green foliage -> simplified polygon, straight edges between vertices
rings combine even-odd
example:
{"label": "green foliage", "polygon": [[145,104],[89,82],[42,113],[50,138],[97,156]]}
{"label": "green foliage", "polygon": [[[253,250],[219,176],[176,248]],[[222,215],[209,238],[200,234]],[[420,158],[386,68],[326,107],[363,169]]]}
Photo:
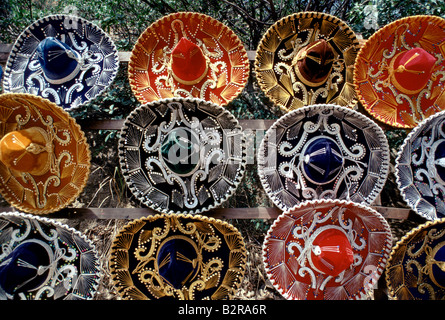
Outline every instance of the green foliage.
{"label": "green foliage", "polygon": [[377,16],[377,28],[381,27],[403,17],[415,15],[433,15],[445,18],[445,1],[441,0],[359,0],[354,2],[347,16],[347,20],[355,32],[362,34],[364,38],[368,38],[377,30],[372,28],[366,28],[364,21],[365,22],[370,11],[366,9],[366,6],[374,6]]}

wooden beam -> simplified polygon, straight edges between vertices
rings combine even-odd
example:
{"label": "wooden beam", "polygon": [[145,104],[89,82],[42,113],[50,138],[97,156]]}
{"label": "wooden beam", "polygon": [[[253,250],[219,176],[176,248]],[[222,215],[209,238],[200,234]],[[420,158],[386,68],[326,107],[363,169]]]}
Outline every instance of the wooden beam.
{"label": "wooden beam", "polygon": [[[132,207],[130,208],[65,208],[59,211],[45,215],[45,217],[57,219],[134,219],[157,214],[159,213],[149,208]],[[280,215],[282,211],[275,207],[258,207],[256,208],[219,208],[201,213],[204,215],[220,219],[275,219]],[[418,216],[408,208],[395,208],[379,206],[370,206],[375,210],[381,214],[384,218],[389,219],[405,220],[412,216]],[[7,212],[15,210],[11,207],[1,207],[0,212]]]}
{"label": "wooden beam", "polygon": [[[81,126],[83,130],[121,130],[122,127],[125,120],[120,119],[114,120],[100,120],[76,119],[77,123]],[[266,130],[277,120],[251,119],[245,120],[238,120],[243,130]]]}

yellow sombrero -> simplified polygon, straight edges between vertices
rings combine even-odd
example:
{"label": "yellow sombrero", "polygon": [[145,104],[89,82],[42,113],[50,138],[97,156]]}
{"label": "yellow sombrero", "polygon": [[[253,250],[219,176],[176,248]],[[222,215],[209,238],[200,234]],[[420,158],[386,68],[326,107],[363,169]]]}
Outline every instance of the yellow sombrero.
{"label": "yellow sombrero", "polygon": [[35,95],[23,93],[0,94],[0,193],[11,205],[23,211],[36,214],[44,214],[60,210],[72,202],[80,194],[87,182],[90,170],[90,149],[83,132],[75,120],[65,111],[54,103]]}
{"label": "yellow sombrero", "polygon": [[353,66],[359,47],[359,42],[353,31],[347,24],[336,17],[327,14],[314,12],[299,12],[283,18],[270,27],[263,37],[258,47],[255,63],[256,76],[260,87],[271,100],[286,112],[307,105],[323,103],[330,103],[345,106],[354,107],[357,101],[356,94],[353,87]]}
{"label": "yellow sombrero", "polygon": [[249,63],[246,50],[240,40],[233,31],[220,22],[204,14],[189,12],[181,12],[168,15],[151,24],[140,36],[131,53],[128,70],[129,82],[136,97],[143,104],[164,98],[181,97],[193,97],[213,102],[219,105],[225,105],[234,99],[243,89],[247,83],[249,72]]}
{"label": "yellow sombrero", "polygon": [[112,278],[120,295],[127,300],[169,299],[190,300],[206,300],[229,299],[233,297],[243,278],[246,266],[246,260],[247,254],[242,236],[234,226],[224,221],[199,215],[179,214],[157,214],[132,221],[122,228],[116,237],[111,248],[110,261],[110,267]]}
{"label": "yellow sombrero", "polygon": [[445,20],[439,17],[418,15],[399,19],[385,26],[372,35],[365,43],[358,53],[354,69],[354,82],[358,96],[365,109],[373,116],[379,120],[394,127],[405,128],[413,128],[423,120],[443,109],[445,105],[445,92],[442,88],[445,84],[445,64],[443,63],[445,54]]}

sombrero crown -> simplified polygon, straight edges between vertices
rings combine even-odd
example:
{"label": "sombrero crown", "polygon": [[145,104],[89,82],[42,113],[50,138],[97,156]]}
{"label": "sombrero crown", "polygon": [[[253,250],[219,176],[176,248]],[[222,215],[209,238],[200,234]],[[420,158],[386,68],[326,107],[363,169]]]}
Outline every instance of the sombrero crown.
{"label": "sombrero crown", "polygon": [[132,51],[130,58],[128,74],[131,87],[138,100],[142,103],[146,103],[164,98],[181,97],[193,97],[213,102],[218,105],[225,105],[237,97],[247,83],[249,72],[249,63],[246,50],[240,40],[231,29],[220,22],[206,15],[192,12],[181,12],[168,15],[151,24],[140,36]]}

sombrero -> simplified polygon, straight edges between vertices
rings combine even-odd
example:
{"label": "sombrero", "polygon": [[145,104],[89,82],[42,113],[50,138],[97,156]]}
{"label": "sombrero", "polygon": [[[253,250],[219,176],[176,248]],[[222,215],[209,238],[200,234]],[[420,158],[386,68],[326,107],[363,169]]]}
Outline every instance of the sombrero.
{"label": "sombrero", "polygon": [[46,98],[67,110],[71,110],[80,106],[93,99],[107,88],[115,78],[119,65],[117,50],[112,40],[102,29],[88,21],[78,17],[65,15],[51,15],[36,21],[23,31],[14,44],[6,64],[4,80],[4,91],[14,93],[30,93]]}
{"label": "sombrero", "polygon": [[258,45],[255,63],[255,70],[258,84],[268,97],[285,112],[307,105],[323,103],[330,103],[354,108],[357,100],[353,85],[353,66],[359,47],[359,43],[352,29],[341,20],[328,14],[312,12],[301,12],[284,17],[269,28]]}
{"label": "sombrero", "polygon": [[320,104],[303,107],[287,113],[275,122],[267,131],[259,147],[257,158],[259,177],[266,192],[275,205],[284,211],[298,204],[302,201],[316,199],[343,199],[365,204],[371,204],[379,194],[387,179],[390,158],[388,142],[382,129],[370,119],[362,114],[349,108],[327,104]]}
{"label": "sombrero", "polygon": [[164,212],[198,213],[209,210],[221,204],[233,194],[242,178],[246,162],[246,151],[245,138],[241,127],[233,115],[222,107],[207,101],[194,98],[173,98],[156,101],[140,106],[129,115],[123,126],[119,143],[119,154],[122,173],[130,189],[139,201],[157,211]]}
{"label": "sombrero", "polygon": [[404,300],[443,300],[445,296],[445,227],[444,229],[445,219],[440,219],[433,221],[429,221],[414,228],[397,242],[390,255],[386,269],[386,281],[389,292],[389,296],[393,299]]}
{"label": "sombrero", "polygon": [[445,105],[445,92],[443,88],[445,81],[444,73],[445,67],[443,60],[445,56],[445,19],[433,16],[412,16],[397,20],[383,27],[369,38],[359,52],[355,63],[354,82],[359,98],[366,110],[377,119],[392,126],[402,128],[413,128],[424,119],[443,109]]}
{"label": "sombrero", "polygon": [[168,15],[151,24],[142,34],[137,41],[131,53],[128,69],[129,82],[136,97],[142,104],[165,98],[180,97],[193,97],[213,102],[218,105],[225,105],[238,96],[245,86],[248,80],[250,66],[246,51],[242,43],[233,31],[220,22],[206,15],[192,12],[181,12]]}
{"label": "sombrero", "polygon": [[281,214],[270,228],[265,238],[263,246],[263,259],[267,275],[276,289],[288,300],[303,300],[307,299],[332,300],[363,299],[376,283],[383,272],[391,250],[392,240],[390,228],[385,219],[373,209],[353,202],[341,200],[311,200],[303,203]]}
{"label": "sombrero", "polygon": [[99,267],[99,261],[95,247],[82,233],[59,222],[51,219],[16,212],[0,213],[0,300],[91,300],[96,293],[101,275]]}
{"label": "sombrero", "polygon": [[408,134],[399,150],[396,160],[395,173],[397,183],[403,198],[414,211],[428,220],[433,220],[445,217],[445,111],[441,111],[423,121]]}
{"label": "sombrero", "polygon": [[124,299],[133,300],[162,299],[198,300],[207,299],[215,300],[232,298],[240,284],[245,273],[246,251],[242,236],[234,226],[224,221],[198,215],[168,214],[158,214],[129,222],[118,234],[111,247],[110,262],[110,269],[112,277],[118,292]]}
{"label": "sombrero", "polygon": [[44,214],[60,210],[72,202],[82,191],[87,182],[90,171],[90,153],[89,146],[82,130],[73,118],[59,106],[38,96],[24,93],[5,93],[0,96],[0,193],[11,205],[22,211],[37,214]]}

